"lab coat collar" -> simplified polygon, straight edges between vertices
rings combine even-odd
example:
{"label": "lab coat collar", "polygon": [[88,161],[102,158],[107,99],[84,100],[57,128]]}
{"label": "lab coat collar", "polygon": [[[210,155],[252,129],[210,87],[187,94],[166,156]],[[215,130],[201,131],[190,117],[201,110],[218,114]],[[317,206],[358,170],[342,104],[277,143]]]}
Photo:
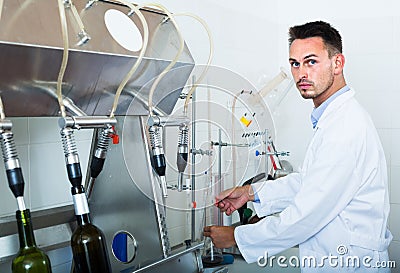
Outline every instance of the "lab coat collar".
{"label": "lab coat collar", "polygon": [[355,92],[351,87],[350,90],[342,94],[333,100],[328,106],[320,118],[314,130],[316,131],[319,128],[323,128],[325,123],[326,118],[330,116],[330,114],[336,111],[345,103],[354,97],[355,93]]}

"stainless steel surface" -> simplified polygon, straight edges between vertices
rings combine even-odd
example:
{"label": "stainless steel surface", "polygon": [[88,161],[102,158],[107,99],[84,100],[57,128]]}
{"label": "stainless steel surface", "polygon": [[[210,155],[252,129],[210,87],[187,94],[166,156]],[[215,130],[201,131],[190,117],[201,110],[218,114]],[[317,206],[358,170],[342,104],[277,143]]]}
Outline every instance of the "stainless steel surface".
{"label": "stainless steel surface", "polygon": [[[175,270],[179,270],[179,272],[199,272],[202,268],[202,264],[198,264],[199,260],[196,258],[200,256],[200,250],[205,246],[201,243],[186,249],[177,251],[166,258],[158,261],[150,265],[144,267],[138,270],[132,271],[132,273],[149,272],[150,269],[152,273],[153,272],[178,272]],[[192,269],[199,269],[195,271]],[[178,265],[174,265],[175,262]],[[165,267],[171,267],[168,269]],[[188,263],[188,265],[184,264]]]}
{"label": "stainless steel surface", "polygon": [[[4,0],[2,22],[0,26],[0,88],[8,116],[53,116],[58,114],[59,108],[57,100],[46,89],[55,89],[62,58],[63,47],[57,1],[47,0],[30,0],[24,1]],[[63,85],[63,95],[71,99],[78,108],[88,115],[108,115],[111,109],[115,93],[120,83],[137,59],[138,53],[127,50],[117,43],[109,33],[104,22],[104,13],[111,8],[125,13],[129,13],[129,8],[110,2],[98,1],[93,7],[81,13],[83,23],[91,38],[85,45],[79,46],[71,42],[68,63]],[[175,56],[178,38],[172,23],[164,20],[164,15],[153,11],[145,11],[144,15],[148,23],[150,35],[148,48],[142,63],[125,88],[130,92],[123,92],[120,98],[116,114],[121,115],[126,114],[130,104],[136,104],[131,109],[130,115],[146,115],[148,110],[140,100],[136,101],[132,96],[132,92],[140,94],[142,98],[147,98],[152,82]],[[186,47],[175,67],[165,76],[156,89],[153,101],[156,106],[167,114],[171,112],[194,66],[190,51]],[[78,41],[72,14],[67,15],[69,30],[69,41]],[[86,4],[86,0],[78,0],[73,2],[80,12]],[[142,27],[136,15],[132,19],[142,34]]]}
{"label": "stainless steel surface", "polygon": [[[120,143],[109,147],[103,170],[96,179],[96,184],[93,189],[90,201],[90,205],[93,222],[104,232],[108,246],[108,250],[113,271],[118,272],[131,267],[140,267],[151,263],[163,258],[163,254],[160,242],[160,235],[155,207],[152,196],[152,170],[150,164],[148,148],[140,118],[131,116],[124,118],[118,116],[116,130],[120,135]],[[124,264],[115,259],[112,254],[110,245],[115,234],[120,231],[126,231],[134,236],[138,244],[137,255],[131,264]]]}
{"label": "stainless steel surface", "polygon": [[0,130],[11,130],[12,128],[12,122],[10,120],[6,120],[2,119],[4,120],[0,120]]}
{"label": "stainless steel surface", "polygon": [[[120,134],[120,144],[110,146],[102,173],[98,176],[91,196],[90,205],[93,222],[103,230],[109,246],[115,234],[121,231],[126,231],[134,236],[138,244],[136,256],[131,263],[122,263],[113,257],[110,246],[108,250],[112,267],[114,272],[133,272],[140,269],[147,272],[167,272],[165,271],[153,271],[154,264],[166,262],[167,267],[181,263],[170,259],[170,249],[165,217],[165,211],[164,204],[159,183],[151,165],[148,140],[146,134],[145,117],[127,116],[125,117],[117,117],[116,131]],[[196,272],[197,265],[191,264],[192,271],[183,272]],[[193,252],[184,259],[193,260]]]}
{"label": "stainless steel surface", "polygon": [[115,118],[111,118],[106,116],[80,116],[76,117],[72,116],[74,117],[61,117],[58,122],[60,128],[71,127],[69,128],[80,129],[85,129],[102,128],[106,125],[110,124],[111,125],[115,125],[117,121],[116,120]]}

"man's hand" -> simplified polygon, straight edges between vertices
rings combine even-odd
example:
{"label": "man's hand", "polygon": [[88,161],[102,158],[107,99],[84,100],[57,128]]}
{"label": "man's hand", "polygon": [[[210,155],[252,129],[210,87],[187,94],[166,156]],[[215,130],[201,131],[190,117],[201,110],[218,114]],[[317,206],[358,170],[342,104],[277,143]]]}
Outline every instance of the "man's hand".
{"label": "man's hand", "polygon": [[226,213],[227,216],[231,215],[234,211],[243,206],[246,202],[254,200],[254,193],[252,187],[249,185],[245,185],[247,186],[236,187],[226,190],[222,192],[216,196],[216,201],[215,205],[222,211]]}
{"label": "man's hand", "polygon": [[234,236],[234,227],[228,226],[206,226],[203,233],[205,237],[210,237],[215,247],[220,248],[228,248],[233,246],[237,244],[236,243]]}

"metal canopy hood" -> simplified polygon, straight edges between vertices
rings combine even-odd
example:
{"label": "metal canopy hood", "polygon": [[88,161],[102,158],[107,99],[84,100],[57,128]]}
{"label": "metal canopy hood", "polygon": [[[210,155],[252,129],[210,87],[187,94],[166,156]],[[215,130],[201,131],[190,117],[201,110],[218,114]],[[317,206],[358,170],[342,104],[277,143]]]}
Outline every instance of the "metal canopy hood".
{"label": "metal canopy hood", "polygon": [[[62,60],[63,48],[60,19],[56,0],[28,0],[24,1],[4,0],[0,23],[0,94],[3,100],[7,116],[55,116],[59,114],[59,106],[55,95],[56,83]],[[86,31],[92,39],[79,47],[78,27],[70,9],[66,9],[70,48],[68,64],[63,81],[63,95],[88,115],[108,115],[111,109],[117,87],[136,61],[139,53],[127,50],[112,38],[106,26],[104,18],[106,11],[112,9],[128,14],[129,8],[115,2],[98,1],[91,8],[84,10],[87,1],[77,0],[73,2],[80,13]],[[116,115],[148,115],[147,105],[148,93],[153,81],[176,55],[179,41],[175,26],[163,14],[155,10],[148,9],[143,12],[149,26],[149,42],[145,56],[141,64],[126,86],[120,98]],[[153,101],[161,113],[170,114],[194,66],[194,60],[186,46],[176,65],[161,81],[155,91]],[[136,15],[132,17],[133,21],[143,36],[142,26]]]}

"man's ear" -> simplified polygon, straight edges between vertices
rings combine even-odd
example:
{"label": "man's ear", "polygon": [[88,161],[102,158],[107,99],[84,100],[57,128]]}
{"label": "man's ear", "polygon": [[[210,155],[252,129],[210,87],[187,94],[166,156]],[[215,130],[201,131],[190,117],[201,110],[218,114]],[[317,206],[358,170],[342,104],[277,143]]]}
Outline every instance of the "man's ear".
{"label": "man's ear", "polygon": [[334,64],[335,62],[334,71],[335,75],[342,74],[345,62],[345,58],[344,55],[339,53],[335,55]]}

